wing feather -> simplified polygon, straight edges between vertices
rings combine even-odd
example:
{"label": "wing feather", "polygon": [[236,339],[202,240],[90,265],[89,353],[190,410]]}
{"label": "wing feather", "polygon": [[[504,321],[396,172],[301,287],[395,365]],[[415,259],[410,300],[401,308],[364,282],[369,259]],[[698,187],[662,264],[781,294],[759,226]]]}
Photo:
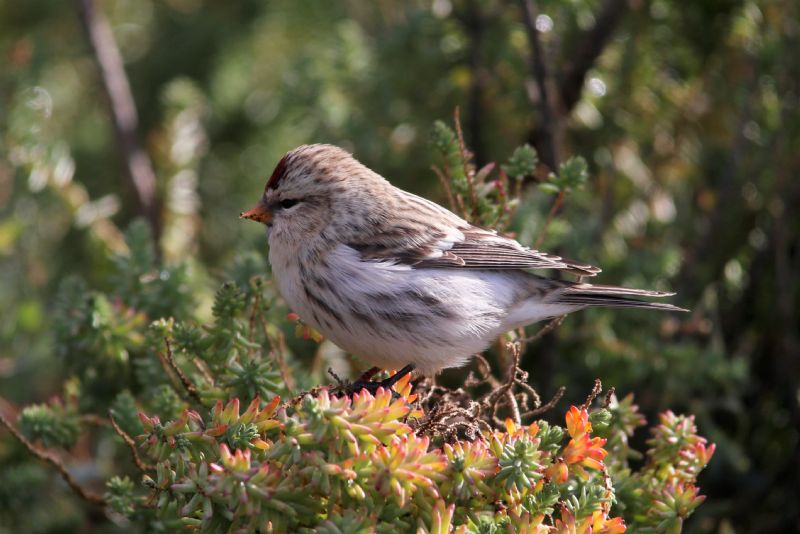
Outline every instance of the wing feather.
{"label": "wing feather", "polygon": [[562,270],[582,276],[593,276],[601,271],[595,266],[566,259],[559,256],[526,248],[513,239],[498,235],[494,232],[476,227],[464,222],[462,226],[444,230],[422,224],[412,225],[407,222],[373,234],[360,242],[352,242],[347,244],[358,251],[364,259],[390,262],[409,265],[416,268],[452,268],[506,270],[525,269],[549,269]]}

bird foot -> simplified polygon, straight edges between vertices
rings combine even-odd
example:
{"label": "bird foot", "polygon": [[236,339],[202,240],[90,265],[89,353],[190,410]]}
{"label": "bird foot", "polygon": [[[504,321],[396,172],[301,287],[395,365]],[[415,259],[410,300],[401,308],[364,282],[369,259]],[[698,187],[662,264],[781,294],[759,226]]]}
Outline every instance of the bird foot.
{"label": "bird foot", "polygon": [[402,378],[414,370],[414,366],[410,364],[404,367],[399,371],[390,377],[380,381],[371,381],[370,378],[379,370],[376,368],[371,368],[360,376],[359,379],[342,388],[344,394],[351,397],[356,393],[366,389],[371,395],[375,396],[380,387],[392,392],[393,397],[400,397],[397,393],[392,390],[392,387]]}

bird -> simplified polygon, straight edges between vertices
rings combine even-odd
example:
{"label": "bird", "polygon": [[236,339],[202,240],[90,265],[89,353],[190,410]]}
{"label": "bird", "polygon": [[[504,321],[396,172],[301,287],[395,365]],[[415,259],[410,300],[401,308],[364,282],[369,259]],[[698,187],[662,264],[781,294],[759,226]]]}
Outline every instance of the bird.
{"label": "bird", "polygon": [[[433,375],[446,368],[462,366],[507,331],[590,307],[603,306],[677,311],[687,311],[672,304],[638,299],[668,297],[675,293],[592,284],[582,281],[601,272],[597,267],[529,248],[491,229],[476,226],[438,204],[401,189],[355,159],[348,151],[330,144],[308,144],[289,151],[277,163],[256,206],[239,216],[266,225],[268,257],[279,294],[302,320],[344,350],[382,370],[401,369],[380,384],[387,387],[414,370],[424,375]],[[560,271],[576,275],[577,281],[548,278],[531,271]]]}

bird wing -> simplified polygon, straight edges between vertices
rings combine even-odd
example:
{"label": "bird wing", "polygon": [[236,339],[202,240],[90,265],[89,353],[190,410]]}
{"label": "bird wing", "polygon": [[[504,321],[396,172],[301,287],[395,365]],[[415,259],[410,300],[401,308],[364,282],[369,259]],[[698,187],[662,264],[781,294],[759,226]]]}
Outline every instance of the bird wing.
{"label": "bird wing", "polygon": [[582,276],[594,276],[601,270],[597,267],[524,247],[515,240],[499,235],[493,231],[480,228],[465,223],[463,227],[452,227],[447,229],[415,227],[411,232],[403,226],[388,228],[383,232],[374,234],[362,242],[347,244],[358,251],[364,260],[389,261],[396,264],[404,264],[416,268],[452,268],[506,270],[523,269],[554,269],[567,271]]}

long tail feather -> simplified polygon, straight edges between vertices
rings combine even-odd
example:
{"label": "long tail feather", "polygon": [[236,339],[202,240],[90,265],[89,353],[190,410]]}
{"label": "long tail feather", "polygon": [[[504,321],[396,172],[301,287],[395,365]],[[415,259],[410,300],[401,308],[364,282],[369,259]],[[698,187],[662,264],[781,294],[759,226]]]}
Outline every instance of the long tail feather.
{"label": "long tail feather", "polygon": [[673,295],[675,293],[610,286],[586,284],[574,284],[556,292],[554,302],[566,304],[589,306],[604,306],[655,309],[686,312],[690,311],[668,303],[653,302],[635,299],[629,297],[642,297],[659,298]]}

